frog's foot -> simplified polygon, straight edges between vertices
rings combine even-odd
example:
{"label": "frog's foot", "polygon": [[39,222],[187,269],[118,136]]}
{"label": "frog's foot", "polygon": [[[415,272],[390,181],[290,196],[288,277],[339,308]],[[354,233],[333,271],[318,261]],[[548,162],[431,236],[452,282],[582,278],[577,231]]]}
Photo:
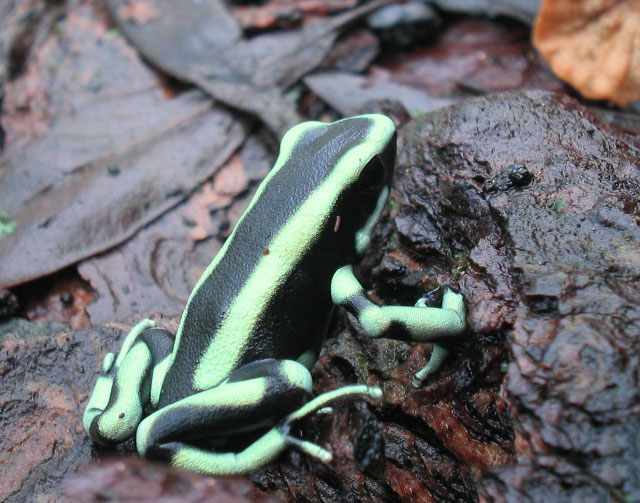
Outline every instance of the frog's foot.
{"label": "frog's foot", "polygon": [[117,358],[112,352],[105,356],[102,369],[83,415],[83,427],[93,441],[100,444],[119,443],[133,436],[153,393],[158,393],[162,383],[161,364],[170,354],[173,342],[167,331],[156,327],[152,320],[143,320],[134,326],[126,337]]}
{"label": "frog's foot", "polygon": [[[446,284],[442,284],[437,287],[425,293],[418,299],[414,305],[416,307],[438,307],[438,303],[442,302],[441,300],[444,294],[450,287]],[[441,290],[444,293],[440,294]]]}
{"label": "frog's foot", "polygon": [[[436,290],[428,293],[417,301],[414,306],[379,306],[371,300],[355,276],[351,266],[344,266],[336,271],[332,279],[331,288],[332,299],[335,304],[344,306],[347,310],[356,316],[364,332],[371,337],[388,337],[400,340],[407,340],[419,342],[435,342],[442,339],[460,336],[465,332],[466,320],[465,308],[462,296],[445,285],[441,307],[431,307],[428,300]],[[433,373],[440,367],[448,351],[437,343],[428,364],[415,375],[412,382],[413,386],[418,387],[426,377]]]}
{"label": "frog's foot", "polygon": [[364,332],[371,337],[388,337],[401,340],[409,340],[419,342],[427,342],[461,335],[465,330],[465,310],[462,296],[448,288],[444,293],[441,307],[429,307],[425,305],[411,306],[379,306],[370,299],[354,274],[351,266],[344,266],[334,273],[331,285],[332,300],[337,305],[341,305],[356,316]]}
{"label": "frog's foot", "polygon": [[321,394],[305,404],[300,408],[290,414],[284,419],[283,424],[289,424],[303,418],[316,412],[322,412],[332,402],[346,398],[352,399],[362,397],[368,397],[380,403],[383,398],[382,390],[378,387],[372,387],[364,385],[354,385],[352,386],[347,386]]}
{"label": "frog's foot", "polygon": [[332,460],[332,454],[318,445],[292,437],[289,433],[292,423],[314,413],[328,413],[334,410],[326,405],[343,398],[353,399],[363,397],[368,397],[380,403],[384,397],[381,389],[377,387],[371,387],[363,385],[355,385],[353,386],[348,386],[320,395],[312,400],[296,411],[288,415],[283,421],[279,430],[289,445],[293,445],[307,454],[318,459],[326,464]]}
{"label": "frog's foot", "polygon": [[[415,374],[412,380],[412,387],[419,388],[427,377],[437,372],[444,362],[449,354],[449,350],[445,347],[439,344],[435,343],[428,363],[420,370]],[[461,312],[464,317],[464,305],[460,306],[458,302],[462,297],[451,290],[447,285],[442,285],[437,288],[425,294],[419,298],[415,305],[417,307],[430,307],[432,296],[442,288],[445,288],[442,305],[444,308],[448,307]]]}

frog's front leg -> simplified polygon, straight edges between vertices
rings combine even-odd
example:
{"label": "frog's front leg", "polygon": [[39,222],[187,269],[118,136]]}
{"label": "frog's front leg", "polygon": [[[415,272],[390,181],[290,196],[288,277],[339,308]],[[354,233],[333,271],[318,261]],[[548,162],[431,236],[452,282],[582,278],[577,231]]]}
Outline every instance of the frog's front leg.
{"label": "frog's front leg", "polygon": [[[365,386],[350,386],[322,395],[306,403],[311,391],[312,383],[311,376],[307,368],[295,361],[262,360],[241,367],[220,384],[213,388],[196,393],[157,411],[142,421],[137,431],[136,442],[138,451],[143,456],[164,459],[179,468],[211,475],[228,475],[249,472],[273,460],[288,446],[296,446],[308,454],[326,462],[331,459],[331,453],[314,444],[294,438],[289,434],[290,424],[338,399],[363,395],[381,399],[381,390]],[[263,428],[270,428],[267,432],[240,452],[216,452],[196,446],[198,440],[214,440],[218,438],[226,438]]]}
{"label": "frog's front leg", "polygon": [[102,369],[83,415],[83,426],[89,437],[95,442],[103,445],[122,442],[133,436],[147,406],[157,404],[173,344],[173,340],[168,331],[157,327],[151,320],[143,320],[134,326],[126,337],[117,358],[112,352],[105,355]]}
{"label": "frog's front leg", "polygon": [[[352,266],[348,265],[337,270],[332,279],[331,292],[334,304],[343,306],[357,317],[365,333],[373,337],[385,336],[391,338],[424,342],[460,335],[464,332],[466,323],[464,303],[461,295],[449,289],[445,290],[441,308],[428,307],[419,301],[415,306],[379,306],[370,299],[353,273]],[[426,366],[414,376],[413,385],[417,388],[426,377],[436,371],[445,359],[447,350],[436,343],[430,359]]]}

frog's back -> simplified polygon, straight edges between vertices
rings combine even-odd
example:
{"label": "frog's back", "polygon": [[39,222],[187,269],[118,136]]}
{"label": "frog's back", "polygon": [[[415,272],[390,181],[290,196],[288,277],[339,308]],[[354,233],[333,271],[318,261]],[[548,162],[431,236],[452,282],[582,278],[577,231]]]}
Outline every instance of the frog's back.
{"label": "frog's back", "polygon": [[372,122],[363,117],[350,119],[329,125],[306,123],[296,127],[285,137],[278,160],[272,171],[260,186],[253,200],[223,247],[198,282],[188,302],[177,334],[172,366],[167,375],[160,402],[162,406],[198,391],[217,385],[239,366],[263,358],[296,359],[307,350],[317,351],[322,343],[331,309],[330,283],[332,274],[339,266],[352,261],[355,255],[354,234],[360,218],[336,224],[336,215],[351,215],[361,203],[339,185],[349,183],[336,176],[335,166],[368,136]]}

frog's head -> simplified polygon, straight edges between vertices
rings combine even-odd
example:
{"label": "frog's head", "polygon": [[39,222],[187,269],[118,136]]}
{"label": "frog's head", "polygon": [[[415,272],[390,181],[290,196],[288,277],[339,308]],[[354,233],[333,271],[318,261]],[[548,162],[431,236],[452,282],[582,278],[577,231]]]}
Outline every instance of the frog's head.
{"label": "frog's head", "polygon": [[321,225],[321,220],[335,230],[330,240],[335,246],[348,245],[357,256],[363,254],[370,242],[372,231],[381,214],[389,193],[396,153],[396,133],[394,123],[387,117],[378,113],[347,118],[331,123],[305,122],[291,129],[283,138],[279,158],[272,173],[280,171],[279,178],[285,177],[291,180],[289,187],[297,187],[297,196],[309,201],[316,197],[322,202],[312,205],[317,209],[315,225]]}

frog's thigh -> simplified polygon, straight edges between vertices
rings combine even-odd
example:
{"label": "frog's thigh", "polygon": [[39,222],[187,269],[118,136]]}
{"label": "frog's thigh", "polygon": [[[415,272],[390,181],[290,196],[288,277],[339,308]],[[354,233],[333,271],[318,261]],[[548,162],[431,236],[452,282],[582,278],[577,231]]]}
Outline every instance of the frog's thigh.
{"label": "frog's thigh", "polygon": [[166,371],[162,363],[167,363],[173,344],[173,339],[167,331],[157,327],[149,320],[144,320],[133,327],[125,339],[117,358],[111,353],[107,354],[104,359],[102,372],[99,376],[83,416],[83,425],[90,438],[97,443],[105,444],[121,442],[133,436],[138,425],[142,418],[145,407],[150,403],[156,402]]}
{"label": "frog's thigh", "polygon": [[164,458],[173,457],[175,444],[171,447],[163,445],[179,440],[198,439],[226,436],[270,426],[306,402],[310,396],[312,381],[309,371],[302,365],[294,361],[263,360],[242,367],[236,371],[225,381],[216,387],[196,393],[157,411],[142,421],[137,431],[136,443],[138,451],[141,455]]}
{"label": "frog's thigh", "polygon": [[342,305],[355,315],[366,333],[373,337],[383,336],[424,342],[439,338],[459,335],[465,331],[465,310],[462,296],[449,289],[445,292],[441,308],[408,306],[378,306],[370,300],[354,274],[351,266],[345,266],[336,271],[332,279],[331,289],[332,299],[336,305]]}
{"label": "frog's thigh", "polygon": [[157,455],[175,467],[188,471],[207,475],[224,476],[241,474],[249,472],[261,467],[276,459],[279,454],[290,444],[286,438],[275,426],[266,433],[240,452],[213,452],[198,448],[182,442],[171,442],[163,444],[157,447]]}

